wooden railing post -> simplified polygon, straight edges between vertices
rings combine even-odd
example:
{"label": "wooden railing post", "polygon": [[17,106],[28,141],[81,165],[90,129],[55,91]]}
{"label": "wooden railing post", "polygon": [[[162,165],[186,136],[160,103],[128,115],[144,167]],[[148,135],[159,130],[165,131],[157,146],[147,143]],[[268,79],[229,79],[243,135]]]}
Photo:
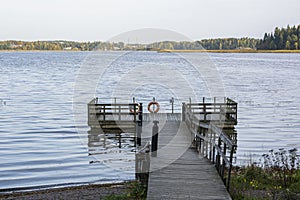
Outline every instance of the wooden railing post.
{"label": "wooden railing post", "polygon": [[204,118],[204,122],[206,122],[207,121],[206,116],[207,118],[206,110],[206,106],[207,105],[203,104],[203,108]]}
{"label": "wooden railing post", "polygon": [[[224,156],[222,160],[222,168],[221,175],[224,182],[224,175],[226,163],[225,159],[226,160],[227,159],[226,156],[226,150],[227,146],[225,142],[223,144],[223,156]],[[225,183],[226,185],[226,182]]]}
{"label": "wooden railing post", "polygon": [[105,114],[106,116],[106,108],[107,107],[103,106],[103,121],[107,120],[106,119]]}
{"label": "wooden railing post", "polygon": [[137,129],[137,139],[136,139],[138,147],[139,146],[141,146],[141,138],[142,130],[143,116],[143,112],[142,114],[143,110],[142,103],[140,103],[139,106],[138,114]]}
{"label": "wooden railing post", "polygon": [[184,101],[182,104],[182,121],[185,121],[186,117],[186,105]]}
{"label": "wooden railing post", "polygon": [[230,165],[228,171],[227,185],[227,189],[229,192],[230,182],[231,176],[232,164],[233,158],[233,154],[236,148],[236,145],[232,145],[230,152]]}
{"label": "wooden railing post", "polygon": [[158,132],[159,128],[158,125],[159,121],[153,121],[154,124],[152,130],[152,135],[151,150],[151,155],[152,157],[156,157],[157,156],[158,142]]}
{"label": "wooden railing post", "polygon": [[[202,150],[202,138],[198,136],[199,140],[198,151],[200,154]],[[204,130],[202,127],[199,127],[199,134],[202,135]]]}
{"label": "wooden railing post", "polygon": [[118,109],[119,107],[118,114],[118,118],[120,122],[121,120],[121,106],[119,104]]}
{"label": "wooden railing post", "polygon": [[[220,156],[219,151],[217,151],[216,160],[216,167],[219,173],[220,173]],[[221,139],[219,136],[218,141],[218,148],[222,147],[221,146]]]}

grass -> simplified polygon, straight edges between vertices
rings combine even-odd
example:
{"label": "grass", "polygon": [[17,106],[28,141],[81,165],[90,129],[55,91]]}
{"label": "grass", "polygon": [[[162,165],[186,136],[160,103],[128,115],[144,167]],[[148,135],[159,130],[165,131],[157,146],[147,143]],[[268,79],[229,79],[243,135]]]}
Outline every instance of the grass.
{"label": "grass", "polygon": [[261,160],[257,163],[254,163],[249,166],[245,167],[235,167],[232,172],[230,189],[230,193],[233,200],[280,200],[286,200],[284,199],[293,200],[300,199],[300,161],[299,156],[296,149],[294,149],[287,151],[283,149],[280,149],[277,151],[270,150],[269,153],[263,155]]}
{"label": "grass", "polygon": [[137,181],[135,181],[127,183],[129,188],[125,194],[116,194],[110,195],[102,199],[105,200],[133,200],[131,199],[138,200],[142,200],[146,199],[147,195],[147,191],[146,187],[139,182]]}

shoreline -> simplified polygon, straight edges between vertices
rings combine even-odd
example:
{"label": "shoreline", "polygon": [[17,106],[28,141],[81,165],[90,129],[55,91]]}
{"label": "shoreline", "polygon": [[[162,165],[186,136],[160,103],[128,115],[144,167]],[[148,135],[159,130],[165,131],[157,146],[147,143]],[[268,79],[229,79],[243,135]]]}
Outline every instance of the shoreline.
{"label": "shoreline", "polygon": [[200,50],[178,50],[162,49],[164,50],[159,50],[156,52],[163,53],[300,53],[300,50],[262,50],[244,49],[224,50],[204,50],[206,49]]}
{"label": "shoreline", "polygon": [[76,186],[70,186],[57,188],[53,188],[41,189],[30,191],[14,191],[10,192],[0,193],[0,200],[10,200],[29,199],[33,200],[42,199],[80,199],[87,200],[100,199],[107,196],[115,194],[119,195],[120,194],[125,194],[128,190],[130,181],[125,182],[106,184],[95,184]]}
{"label": "shoreline", "polygon": [[[166,49],[162,49],[160,50],[149,50],[160,53],[300,53],[300,50],[262,50],[244,49],[224,50],[204,50],[206,49],[200,50],[176,50]],[[92,52],[94,51],[90,51],[70,50],[0,50],[0,53],[6,53],[25,52]],[[110,51],[102,51],[104,52],[121,52],[122,50],[108,50]],[[138,51],[148,51],[146,50],[135,50]],[[94,50],[97,51],[101,51],[103,50]],[[123,50],[125,52],[127,50]]]}

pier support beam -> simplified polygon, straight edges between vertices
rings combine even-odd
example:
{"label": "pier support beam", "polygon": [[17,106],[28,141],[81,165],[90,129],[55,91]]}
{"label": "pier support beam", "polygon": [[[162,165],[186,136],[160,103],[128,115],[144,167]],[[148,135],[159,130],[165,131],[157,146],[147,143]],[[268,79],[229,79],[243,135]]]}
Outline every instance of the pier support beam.
{"label": "pier support beam", "polygon": [[154,124],[152,130],[152,135],[151,150],[151,156],[153,157],[157,157],[158,141],[158,132],[159,128],[158,125],[159,121],[153,121]]}
{"label": "pier support beam", "polygon": [[137,124],[137,139],[136,137],[137,145],[140,146],[141,146],[141,138],[142,130],[143,114],[143,107],[141,102],[139,105],[138,117]]}

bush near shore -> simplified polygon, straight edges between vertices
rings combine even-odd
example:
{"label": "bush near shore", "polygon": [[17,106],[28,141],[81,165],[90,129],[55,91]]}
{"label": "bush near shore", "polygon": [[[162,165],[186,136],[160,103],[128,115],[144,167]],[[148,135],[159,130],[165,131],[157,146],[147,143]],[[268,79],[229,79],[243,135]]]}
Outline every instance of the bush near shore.
{"label": "bush near shore", "polygon": [[253,163],[249,166],[243,167],[235,167],[232,172],[232,175],[230,189],[230,193],[233,199],[234,200],[296,200],[300,199],[300,159],[298,154],[297,156],[297,149],[286,150],[284,149],[280,149],[277,151],[271,150],[266,154],[262,155],[262,159],[257,163]]}

